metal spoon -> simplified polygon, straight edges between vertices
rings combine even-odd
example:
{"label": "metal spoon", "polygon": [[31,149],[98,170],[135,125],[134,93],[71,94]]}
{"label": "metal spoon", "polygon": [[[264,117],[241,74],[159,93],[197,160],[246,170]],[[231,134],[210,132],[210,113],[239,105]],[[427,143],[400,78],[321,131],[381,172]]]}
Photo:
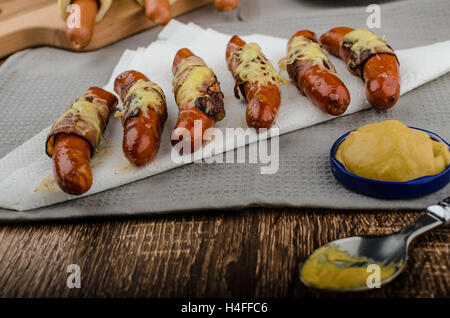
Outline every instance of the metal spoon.
{"label": "metal spoon", "polygon": [[[438,204],[427,207],[427,212],[416,220],[398,232],[392,234],[380,236],[357,236],[340,239],[328,243],[324,246],[332,246],[337,249],[343,251],[356,258],[366,258],[382,264],[397,264],[395,270],[391,275],[380,282],[380,286],[391,281],[400,274],[405,267],[407,259],[407,250],[410,243],[417,236],[434,228],[443,224],[450,224],[450,197],[449,197]],[[348,288],[330,289],[312,285],[305,282],[302,271],[301,281],[307,286],[326,290],[339,291],[362,291],[370,289],[367,285]],[[365,266],[359,262],[347,264],[345,266]],[[342,264],[334,263],[339,266]]]}

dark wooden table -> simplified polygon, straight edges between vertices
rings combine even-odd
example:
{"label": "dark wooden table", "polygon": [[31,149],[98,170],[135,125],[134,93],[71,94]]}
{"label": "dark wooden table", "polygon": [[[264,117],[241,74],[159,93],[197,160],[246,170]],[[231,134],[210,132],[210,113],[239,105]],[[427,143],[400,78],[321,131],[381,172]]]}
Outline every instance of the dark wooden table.
{"label": "dark wooden table", "polygon": [[[205,212],[182,214],[175,214],[143,218],[69,223],[3,225],[0,229],[0,297],[201,297],[302,297],[339,296],[362,297],[450,297],[450,228],[439,228],[418,238],[410,248],[410,256],[406,269],[395,281],[380,289],[354,294],[335,294],[318,292],[305,287],[299,280],[300,269],[307,256],[316,248],[331,240],[351,235],[388,233],[399,229],[417,217],[421,213],[401,211],[393,212],[384,211],[368,212],[330,211],[306,209],[276,209],[256,208],[239,211]],[[68,264],[78,264],[81,269],[81,289],[69,289],[66,285]]]}
{"label": "dark wooden table", "polygon": [[[383,234],[398,230],[419,216],[423,212],[399,211],[379,211],[367,212],[286,208],[282,209],[253,208],[239,211],[185,213],[151,217],[65,223],[0,225],[0,297],[252,297],[450,297],[450,227],[441,227],[416,239],[410,248],[408,264],[404,272],[394,281],[380,289],[362,293],[346,294],[323,293],[306,288],[299,280],[300,269],[307,256],[315,249],[331,240],[354,235]],[[69,289],[66,284],[68,275],[67,266],[71,264],[79,264],[81,271],[81,289]]]}

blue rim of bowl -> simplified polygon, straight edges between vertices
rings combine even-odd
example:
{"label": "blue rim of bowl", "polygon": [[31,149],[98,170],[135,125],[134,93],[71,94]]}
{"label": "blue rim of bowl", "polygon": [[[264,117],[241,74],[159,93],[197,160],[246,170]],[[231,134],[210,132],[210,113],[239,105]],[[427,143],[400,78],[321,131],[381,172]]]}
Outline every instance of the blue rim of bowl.
{"label": "blue rim of bowl", "polygon": [[[335,157],[336,150],[351,132],[356,131],[356,129],[348,132],[343,135],[336,140],[332,146],[330,152],[330,157],[331,161],[339,167],[342,171],[344,173],[349,176],[360,180],[365,181],[382,184],[390,184],[394,185],[405,184],[417,184],[417,185],[426,183],[447,173],[449,173],[450,169],[450,165],[440,173],[435,175],[429,175],[406,181],[399,182],[397,181],[383,181],[362,177],[354,174],[348,171],[342,163],[338,161]],[[438,135],[434,133],[427,130],[414,127],[408,126],[409,128],[425,132],[434,140],[444,143],[450,149],[450,144]]]}

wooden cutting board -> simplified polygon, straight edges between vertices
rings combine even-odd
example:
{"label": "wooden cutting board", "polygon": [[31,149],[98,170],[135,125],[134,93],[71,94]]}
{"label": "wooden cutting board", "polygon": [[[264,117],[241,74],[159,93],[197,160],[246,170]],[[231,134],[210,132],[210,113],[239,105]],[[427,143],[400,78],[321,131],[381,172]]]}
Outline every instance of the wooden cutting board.
{"label": "wooden cutting board", "polygon": [[[57,0],[0,0],[0,58],[4,57],[22,49],[43,45],[47,45],[70,50],[74,50],[71,44],[66,38],[65,32],[66,26],[59,14],[57,6]],[[90,44],[81,51],[87,51],[100,48],[155,25],[145,16],[143,8],[134,0],[113,0],[111,7],[102,21],[95,25],[94,34]],[[211,0],[177,0],[172,6],[172,13],[174,17],[213,1]]]}

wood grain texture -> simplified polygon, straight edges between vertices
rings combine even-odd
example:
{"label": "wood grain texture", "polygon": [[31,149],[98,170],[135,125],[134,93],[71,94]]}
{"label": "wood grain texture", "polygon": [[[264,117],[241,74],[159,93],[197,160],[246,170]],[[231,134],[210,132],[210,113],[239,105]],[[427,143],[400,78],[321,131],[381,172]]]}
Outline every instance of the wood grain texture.
{"label": "wood grain texture", "polygon": [[[75,50],[72,45],[66,37],[66,23],[61,19],[57,5],[57,0],[0,0],[0,43],[0,57],[4,57],[15,52],[26,48],[45,45],[71,50]],[[126,37],[156,25],[146,17],[143,8],[134,0],[113,1],[110,9],[101,21],[95,25],[93,36],[89,45],[80,51],[87,51],[94,50],[116,42]],[[171,5],[172,17],[177,16],[211,2],[213,0],[178,0]]]}
{"label": "wood grain texture", "polygon": [[[352,235],[369,234],[383,234],[398,230],[419,216],[419,212],[370,212],[330,211],[306,209],[272,209],[259,208],[240,211],[207,212],[158,216],[141,219],[127,219],[78,223],[15,225],[2,226],[0,230],[0,297],[230,297],[450,297],[450,229],[441,227],[418,238],[409,249],[410,257],[405,271],[393,282],[380,289],[362,293],[346,294],[323,293],[306,288],[299,280],[300,269],[307,256],[316,248],[328,241]],[[81,289],[66,288],[67,266],[73,263],[81,267]]]}

